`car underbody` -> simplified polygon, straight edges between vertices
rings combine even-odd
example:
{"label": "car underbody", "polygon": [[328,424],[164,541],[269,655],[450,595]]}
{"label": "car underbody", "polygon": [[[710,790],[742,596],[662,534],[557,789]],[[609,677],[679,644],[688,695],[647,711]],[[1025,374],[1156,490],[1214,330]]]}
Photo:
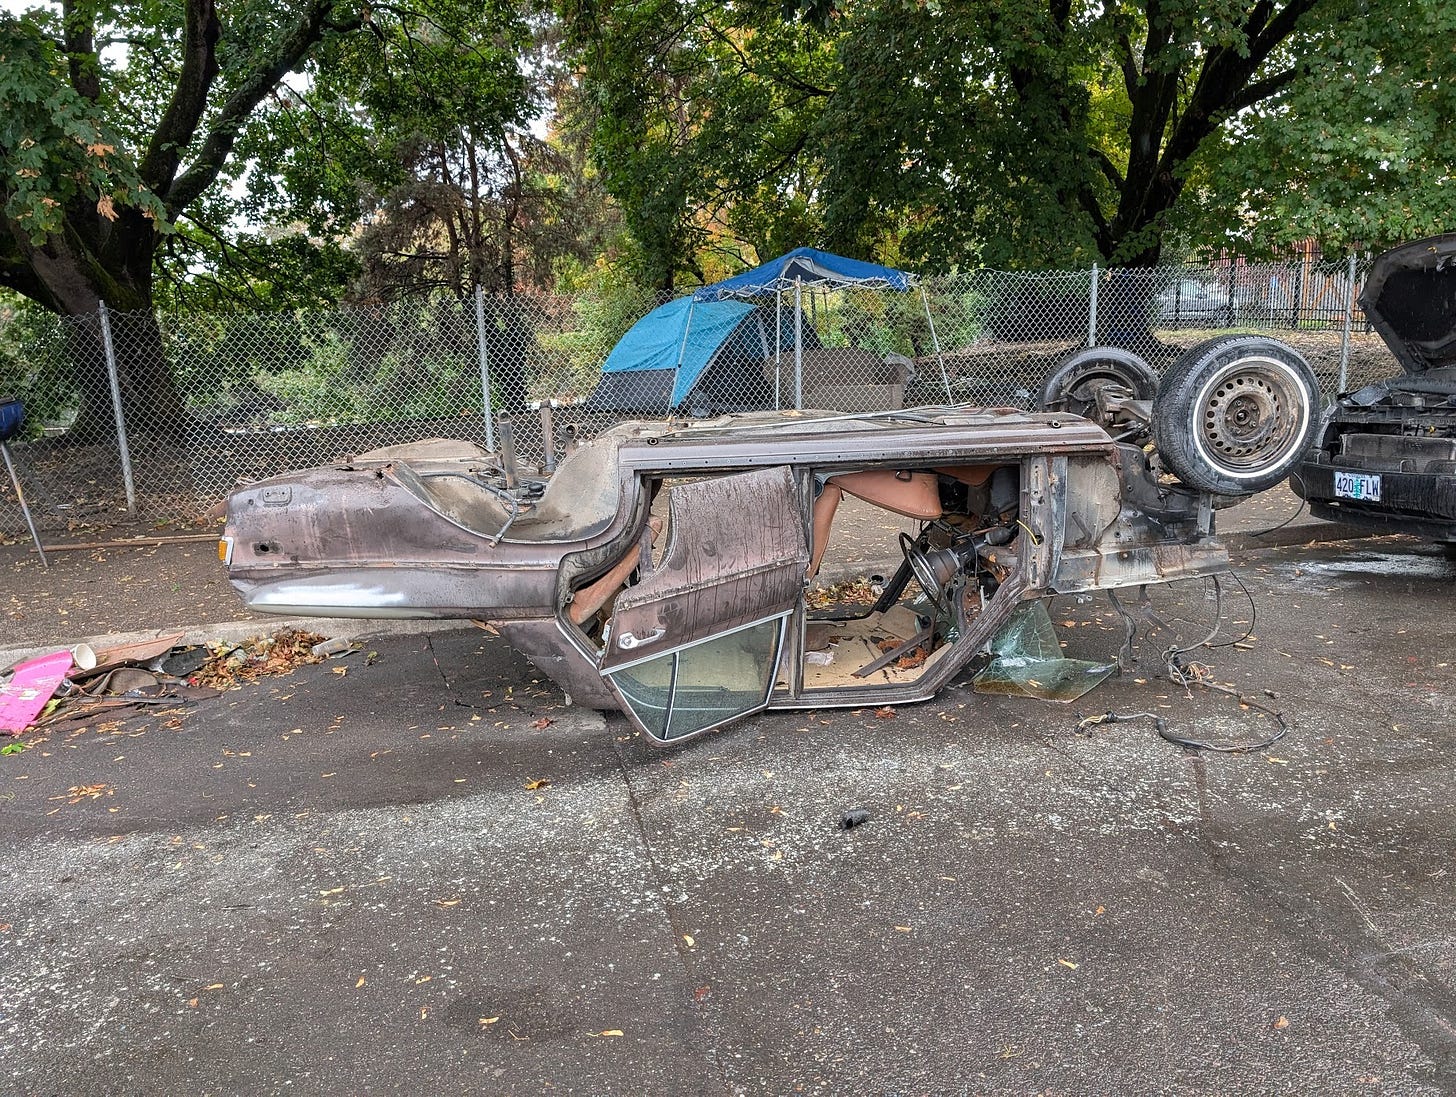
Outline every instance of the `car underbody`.
{"label": "car underbody", "polygon": [[[234,494],[230,507],[227,547],[230,576],[250,608],[284,614],[438,617],[486,620],[581,704],[626,710],[656,741],[684,738],[761,708],[884,705],[930,698],[982,651],[1022,601],[1054,594],[1134,587],[1223,571],[1227,554],[1212,534],[1214,498],[1173,482],[1138,444],[1114,441],[1103,427],[1077,415],[955,406],[873,414],[768,413],[681,424],[625,423],[574,449],[548,479],[509,469],[468,444],[431,442],[380,451],[298,477],[275,478]],[[914,535],[887,536],[881,555],[904,559],[875,601],[809,604],[804,594],[833,535],[837,505],[848,496],[913,522]],[[833,661],[815,657],[832,638]]]}

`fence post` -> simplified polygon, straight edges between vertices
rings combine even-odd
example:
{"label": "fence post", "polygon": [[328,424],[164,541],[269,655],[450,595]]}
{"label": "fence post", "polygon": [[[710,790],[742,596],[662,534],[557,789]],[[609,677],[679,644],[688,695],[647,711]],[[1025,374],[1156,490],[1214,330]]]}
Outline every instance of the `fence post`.
{"label": "fence post", "polygon": [[122,469],[128,514],[136,514],[136,495],[119,382],[119,376],[108,309],[104,301],[100,301],[98,307],[101,330],[110,386],[120,459]]}
{"label": "fence post", "polygon": [[1355,300],[1355,287],[1357,270],[1356,256],[1353,252],[1348,256],[1347,271],[1347,284],[1341,342],[1337,393],[1346,392],[1348,377],[1348,365],[1351,341]]}
{"label": "fence post", "polygon": [[1228,289],[1228,301],[1226,321],[1226,326],[1233,327],[1236,313],[1235,291],[1236,287],[1236,259],[1230,255],[1229,260]]}
{"label": "fence post", "polygon": [[1099,270],[1098,265],[1094,262],[1091,267],[1090,278],[1089,311],[1087,345],[1089,348],[1097,346],[1098,302],[1098,278]]}
{"label": "fence post", "polygon": [[803,370],[802,347],[802,278],[795,278],[795,303],[796,307],[795,322],[795,409],[803,409]]}
{"label": "fence post", "polygon": [[487,346],[483,288],[477,284],[475,288],[474,297],[479,368],[481,381],[485,434],[487,451],[495,452],[496,448],[494,422],[490,388],[490,377],[489,356]]}
{"label": "fence post", "polygon": [[1290,321],[1290,330],[1297,330],[1299,325],[1299,318],[1303,302],[1303,279],[1299,275],[1303,267],[1299,267],[1291,278],[1292,284],[1292,303]]}

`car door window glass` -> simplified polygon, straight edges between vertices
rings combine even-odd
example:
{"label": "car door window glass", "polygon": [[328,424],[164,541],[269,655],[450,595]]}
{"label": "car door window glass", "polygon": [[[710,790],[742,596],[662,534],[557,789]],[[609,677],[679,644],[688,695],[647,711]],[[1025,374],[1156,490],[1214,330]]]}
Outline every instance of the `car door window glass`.
{"label": "car door window glass", "polygon": [[656,739],[669,740],[695,734],[764,706],[778,669],[785,613],[774,617],[611,672],[610,677],[645,730]]}

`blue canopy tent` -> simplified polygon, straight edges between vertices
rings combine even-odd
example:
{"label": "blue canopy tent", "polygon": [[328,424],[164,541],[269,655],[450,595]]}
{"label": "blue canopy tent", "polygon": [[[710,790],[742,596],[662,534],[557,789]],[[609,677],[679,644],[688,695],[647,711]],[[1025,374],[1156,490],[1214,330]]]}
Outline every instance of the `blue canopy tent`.
{"label": "blue canopy tent", "polygon": [[[776,337],[782,332],[781,310],[777,306],[786,291],[794,291],[795,408],[803,407],[803,361],[804,339],[802,306],[804,288],[823,291],[856,288],[909,292],[915,284],[911,275],[896,269],[852,259],[807,247],[800,247],[739,275],[700,289],[693,294],[694,300],[706,303],[721,302],[731,299],[758,298],[773,294],[776,302]],[[921,286],[921,297],[945,388],[947,401],[951,400],[950,385],[926,295]],[[781,335],[775,341],[782,347]]]}
{"label": "blue canopy tent", "polygon": [[697,415],[772,407],[773,396],[762,367],[765,361],[788,345],[776,340],[763,307],[743,300],[700,301],[686,296],[659,306],[636,323],[611,351],[603,367],[602,377],[586,404],[592,410],[658,415],[681,408]]}

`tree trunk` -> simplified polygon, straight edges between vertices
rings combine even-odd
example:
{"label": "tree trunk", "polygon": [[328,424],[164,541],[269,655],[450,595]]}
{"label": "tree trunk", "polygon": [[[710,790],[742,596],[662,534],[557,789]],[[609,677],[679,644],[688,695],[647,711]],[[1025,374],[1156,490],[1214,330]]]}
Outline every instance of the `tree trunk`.
{"label": "tree trunk", "polygon": [[172,441],[181,440],[186,434],[186,412],[152,306],[152,259],[158,238],[153,223],[135,212],[126,211],[111,225],[105,247],[93,250],[69,232],[57,234],[29,255],[38,284],[29,295],[61,315],[73,318],[68,342],[79,399],[78,415],[70,435],[80,441],[91,441],[115,435],[115,419],[100,309],[103,301],[109,311],[111,342],[128,432]]}

